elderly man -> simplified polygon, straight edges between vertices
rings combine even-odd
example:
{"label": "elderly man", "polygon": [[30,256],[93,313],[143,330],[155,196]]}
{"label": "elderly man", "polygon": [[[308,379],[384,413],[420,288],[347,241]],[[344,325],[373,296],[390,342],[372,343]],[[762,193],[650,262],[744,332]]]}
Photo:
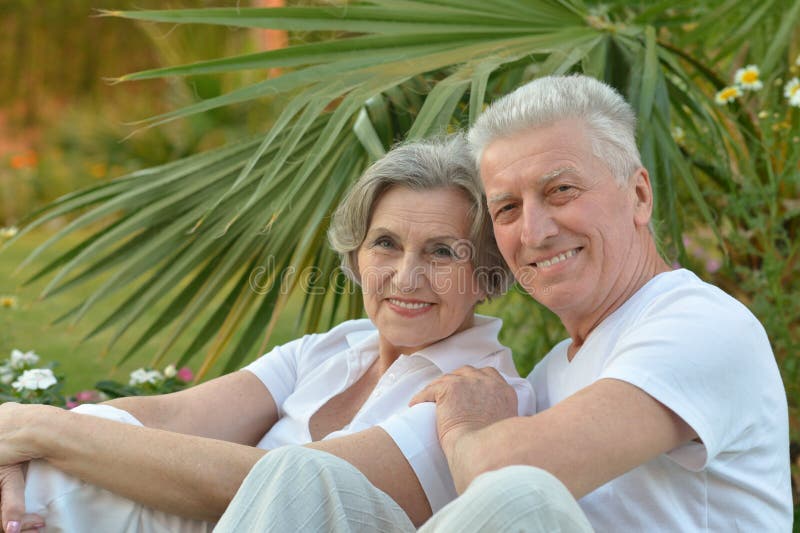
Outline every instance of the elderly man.
{"label": "elderly man", "polygon": [[[516,417],[516,396],[495,371],[465,367],[435,381],[415,397],[413,403],[436,402],[438,435],[460,497],[429,519],[422,531],[674,531],[790,531],[792,522],[786,397],[766,334],[757,319],[739,302],[685,270],[672,270],[658,254],[650,227],[653,200],[651,184],[635,144],[635,117],[629,105],[611,88],[586,76],[539,78],[491,105],[468,134],[481,173],[498,247],[525,291],[559,316],[571,337],[553,348],[529,376],[537,396],[537,414]],[[328,481],[328,521],[316,526],[376,530],[404,530],[401,524],[382,524],[358,512],[357,498],[382,498],[369,484],[334,475],[321,460],[310,468]],[[220,525],[232,524],[229,515],[244,516],[236,499]],[[285,498],[280,512],[303,514]],[[249,476],[239,494],[258,490]],[[260,475],[279,475],[276,469]],[[244,519],[236,525],[255,524]]]}

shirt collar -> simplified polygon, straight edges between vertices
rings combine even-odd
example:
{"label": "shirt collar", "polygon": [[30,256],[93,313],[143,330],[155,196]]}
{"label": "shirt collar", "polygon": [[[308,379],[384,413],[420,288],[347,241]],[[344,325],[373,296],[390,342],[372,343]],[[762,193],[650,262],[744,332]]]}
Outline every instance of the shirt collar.
{"label": "shirt collar", "polygon": [[[502,325],[502,319],[475,314],[473,326],[467,329],[454,334],[414,354],[409,354],[423,357],[437,366],[442,373],[449,373],[465,365],[474,364],[487,355],[509,349],[499,342],[498,335]],[[357,330],[347,334],[346,339],[349,346],[355,353],[377,352],[379,344],[379,334],[371,322],[365,321],[370,323],[370,328]]]}
{"label": "shirt collar", "polygon": [[449,373],[463,366],[475,364],[485,356],[509,349],[499,342],[498,334],[502,326],[502,319],[475,314],[473,326],[467,329],[454,334],[414,354],[424,357],[436,365],[443,374]]}

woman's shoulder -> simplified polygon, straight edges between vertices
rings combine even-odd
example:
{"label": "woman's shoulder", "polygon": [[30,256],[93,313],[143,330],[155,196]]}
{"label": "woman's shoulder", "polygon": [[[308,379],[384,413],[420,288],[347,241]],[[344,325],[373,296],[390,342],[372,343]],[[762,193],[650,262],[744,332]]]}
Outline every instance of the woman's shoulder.
{"label": "woman's shoulder", "polygon": [[344,321],[326,332],[309,334],[302,337],[295,348],[300,354],[317,359],[326,359],[331,356],[359,345],[377,335],[377,330],[372,322],[368,319],[356,319]]}

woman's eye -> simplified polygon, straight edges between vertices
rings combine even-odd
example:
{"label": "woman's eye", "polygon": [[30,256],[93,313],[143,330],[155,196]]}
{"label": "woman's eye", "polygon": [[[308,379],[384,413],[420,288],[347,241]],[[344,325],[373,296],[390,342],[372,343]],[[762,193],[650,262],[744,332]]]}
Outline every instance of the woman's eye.
{"label": "woman's eye", "polygon": [[388,248],[386,249],[393,247],[393,243],[390,239],[386,238],[379,238],[374,241],[373,246],[380,248]]}

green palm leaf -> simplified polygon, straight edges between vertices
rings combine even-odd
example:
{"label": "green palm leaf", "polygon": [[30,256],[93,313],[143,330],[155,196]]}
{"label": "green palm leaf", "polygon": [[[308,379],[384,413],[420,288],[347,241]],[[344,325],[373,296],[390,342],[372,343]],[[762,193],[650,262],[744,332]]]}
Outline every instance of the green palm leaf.
{"label": "green palm leaf", "polygon": [[[233,370],[264,347],[277,315],[292,295],[304,294],[298,329],[311,330],[362,313],[359,296],[336,269],[337,259],[324,240],[328,217],[346,189],[368,164],[401,139],[423,137],[472,124],[486,104],[535,76],[583,71],[620,89],[639,113],[642,154],[657,191],[656,217],[664,227],[664,250],[682,254],[682,207],[687,200],[722,241],[716,218],[699,183],[707,179],[719,187],[732,187],[732,172],[727,160],[713,160],[706,155],[719,150],[739,151],[743,139],[731,135],[709,96],[724,84],[736,51],[748,43],[764,52],[764,68],[775,68],[792,45],[800,3],[764,2],[755,9],[744,9],[739,2],[660,2],[639,6],[620,1],[594,5],[575,0],[376,0],[343,6],[100,12],[104,15],[151,22],[204,24],[299,31],[339,31],[343,36],[271,51],[152,69],[119,77],[118,82],[173,76],[196,76],[243,70],[285,69],[283,74],[134,123],[141,127],[151,127],[230,104],[258,104],[262,98],[281,94],[292,96],[270,129],[261,136],[140,172],[64,197],[32,216],[24,232],[62,215],[76,217],[32,254],[25,263],[35,262],[43,251],[68,234],[89,227],[97,228],[84,240],[37,270],[29,281],[51,276],[43,294],[50,297],[103,274],[109,277],[85,303],[64,315],[77,322],[92,305],[135,285],[135,289],[89,336],[114,327],[111,346],[141,322],[144,327],[121,357],[128,358],[156,335],[161,343],[153,361],[160,361],[196,321],[203,325],[179,361],[184,363],[206,350],[201,375],[225,356],[225,370]],[[672,140],[671,129],[677,123],[692,133],[701,149],[690,155]],[[751,118],[743,114],[735,118],[751,140],[762,135]],[[315,279],[281,277],[289,269],[315,271]],[[163,305],[155,319],[145,320],[145,310]]]}

